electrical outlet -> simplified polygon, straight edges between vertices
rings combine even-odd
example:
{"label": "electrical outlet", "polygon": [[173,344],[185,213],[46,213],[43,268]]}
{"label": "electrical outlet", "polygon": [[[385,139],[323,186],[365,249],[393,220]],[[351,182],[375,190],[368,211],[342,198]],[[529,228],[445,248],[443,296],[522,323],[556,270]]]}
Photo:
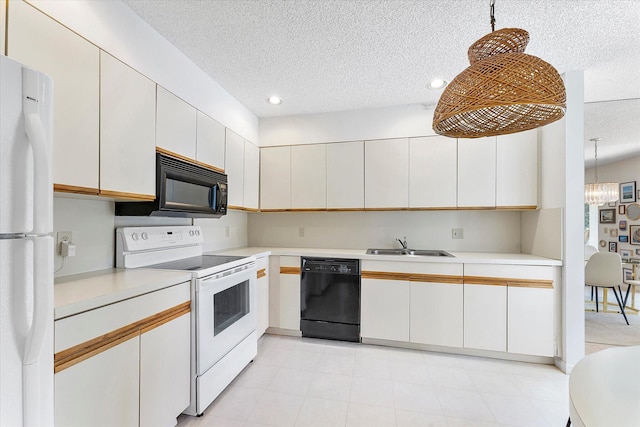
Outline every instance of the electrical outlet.
{"label": "electrical outlet", "polygon": [[299,227],[299,231],[298,233],[299,237],[304,237],[304,229],[303,227]]}
{"label": "electrical outlet", "polygon": [[56,242],[57,254],[61,254],[61,243],[64,242],[68,243],[72,242],[72,232],[70,231],[61,231],[57,232],[57,238]]}
{"label": "electrical outlet", "polygon": [[452,230],[452,239],[464,239],[463,228],[455,228],[453,229]]}

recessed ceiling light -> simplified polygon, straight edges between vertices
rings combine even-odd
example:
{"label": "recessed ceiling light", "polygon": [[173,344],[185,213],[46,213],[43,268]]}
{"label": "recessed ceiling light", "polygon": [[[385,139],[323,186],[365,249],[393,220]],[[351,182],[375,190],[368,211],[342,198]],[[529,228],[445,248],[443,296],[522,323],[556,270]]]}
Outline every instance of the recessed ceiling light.
{"label": "recessed ceiling light", "polygon": [[270,104],[275,105],[279,105],[283,102],[281,98],[277,96],[270,96],[266,101]]}
{"label": "recessed ceiling light", "polygon": [[427,88],[430,89],[434,90],[443,88],[449,83],[445,80],[440,78],[434,78],[427,84]]}

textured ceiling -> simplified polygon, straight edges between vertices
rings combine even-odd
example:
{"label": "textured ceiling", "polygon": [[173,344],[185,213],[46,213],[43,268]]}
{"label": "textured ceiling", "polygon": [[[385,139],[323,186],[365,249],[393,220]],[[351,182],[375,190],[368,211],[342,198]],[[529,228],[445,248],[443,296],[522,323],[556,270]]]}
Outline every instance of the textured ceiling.
{"label": "textured ceiling", "polygon": [[[426,89],[425,85],[430,78],[437,76],[450,80],[469,65],[466,55],[469,45],[490,31],[489,0],[410,1],[405,0],[122,0],[136,13],[259,117],[316,113],[414,104],[435,105],[441,92]],[[526,52],[542,58],[562,72],[569,70],[585,70],[585,102],[620,99],[640,98],[640,0],[625,1],[571,0],[497,0],[495,6],[496,28],[517,27],[526,29],[531,37]],[[264,100],[274,93],[285,99],[281,106],[268,105]],[[585,139],[600,136],[604,138],[598,149],[605,153],[609,138],[605,135],[585,134]]]}

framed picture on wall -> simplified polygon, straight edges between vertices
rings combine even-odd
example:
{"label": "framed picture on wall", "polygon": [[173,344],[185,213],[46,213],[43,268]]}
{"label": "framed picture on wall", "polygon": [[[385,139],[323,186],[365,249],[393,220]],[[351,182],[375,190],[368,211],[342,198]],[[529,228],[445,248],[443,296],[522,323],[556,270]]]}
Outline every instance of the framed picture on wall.
{"label": "framed picture on wall", "polygon": [[629,228],[630,243],[634,245],[640,245],[640,225],[630,225]]}
{"label": "framed picture on wall", "polygon": [[622,249],[620,251],[620,256],[624,258],[630,258],[632,254],[632,250]]}
{"label": "framed picture on wall", "polygon": [[609,232],[610,236],[613,237],[618,237],[618,230],[614,228],[611,228]]}
{"label": "framed picture on wall", "polygon": [[635,249],[635,252],[636,256],[640,256],[640,249]]}
{"label": "framed picture on wall", "polygon": [[626,220],[622,220],[619,222],[619,226],[620,230],[626,230],[627,226],[627,224]]}
{"label": "framed picture on wall", "polygon": [[619,205],[618,208],[618,214],[620,215],[624,215],[626,212],[626,205]]}
{"label": "framed picture on wall", "polygon": [[636,181],[629,181],[631,182],[620,183],[620,203],[636,203]]}
{"label": "framed picture on wall", "polygon": [[599,222],[602,223],[615,223],[616,221],[616,213],[615,209],[603,209],[599,211],[600,215],[600,219]]}
{"label": "framed picture on wall", "polygon": [[628,236],[626,235],[622,235],[618,237],[619,241],[619,242],[623,243],[627,243],[628,241]]}
{"label": "framed picture on wall", "polygon": [[623,279],[624,281],[633,280],[633,269],[627,268],[623,268]]}
{"label": "framed picture on wall", "polygon": [[609,242],[609,252],[617,252],[617,242]]}
{"label": "framed picture on wall", "polygon": [[[609,202],[608,205],[608,207],[612,207],[615,208],[616,206],[616,202]],[[640,190],[639,191],[640,193]]]}

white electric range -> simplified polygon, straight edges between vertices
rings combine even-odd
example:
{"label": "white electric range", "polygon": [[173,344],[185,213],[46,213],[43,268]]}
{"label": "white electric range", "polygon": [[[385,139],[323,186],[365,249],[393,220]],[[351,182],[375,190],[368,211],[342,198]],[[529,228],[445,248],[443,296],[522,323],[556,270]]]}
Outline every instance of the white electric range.
{"label": "white electric range", "polygon": [[256,263],[254,256],[244,257],[203,254],[203,236],[199,226],[163,226],[159,227],[125,227],[116,229],[116,266],[120,268],[140,268],[188,271],[192,273],[191,292],[192,296],[191,369],[191,404],[183,413],[199,416],[257,354],[257,287]]}

